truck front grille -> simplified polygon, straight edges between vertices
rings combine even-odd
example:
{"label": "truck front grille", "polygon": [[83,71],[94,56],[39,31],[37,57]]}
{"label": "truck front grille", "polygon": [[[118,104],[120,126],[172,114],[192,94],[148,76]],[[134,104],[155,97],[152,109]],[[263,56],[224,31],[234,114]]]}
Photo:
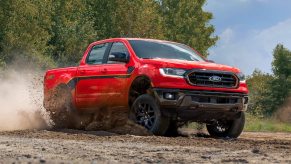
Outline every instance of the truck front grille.
{"label": "truck front grille", "polygon": [[236,75],[230,72],[209,71],[206,70],[194,70],[187,75],[187,79],[188,81],[191,85],[200,86],[212,87],[225,88],[236,88],[238,84],[238,79]]}

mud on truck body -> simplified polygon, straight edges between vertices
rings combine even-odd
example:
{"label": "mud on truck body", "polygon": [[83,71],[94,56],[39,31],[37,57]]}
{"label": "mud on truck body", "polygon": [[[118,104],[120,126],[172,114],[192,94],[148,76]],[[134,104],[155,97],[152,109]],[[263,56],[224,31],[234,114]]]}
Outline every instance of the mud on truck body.
{"label": "mud on truck body", "polygon": [[[53,118],[59,117],[55,120],[55,124],[65,125],[65,119],[71,119],[63,116],[68,112],[77,114],[92,114],[102,109],[113,110],[126,110],[129,118],[135,122],[143,126],[156,135],[173,135],[177,133],[177,129],[186,123],[193,122],[206,123],[207,129],[211,136],[216,137],[230,137],[235,138],[239,136],[243,129],[245,121],[245,116],[244,112],[247,108],[248,100],[248,91],[244,76],[239,69],[232,67],[213,63],[205,59],[195,50],[183,44],[167,41],[147,39],[125,38],[115,38],[95,42],[89,45],[78,67],[71,67],[48,70],[45,75],[44,84],[44,106],[51,114]],[[59,118],[65,117],[62,123]]]}

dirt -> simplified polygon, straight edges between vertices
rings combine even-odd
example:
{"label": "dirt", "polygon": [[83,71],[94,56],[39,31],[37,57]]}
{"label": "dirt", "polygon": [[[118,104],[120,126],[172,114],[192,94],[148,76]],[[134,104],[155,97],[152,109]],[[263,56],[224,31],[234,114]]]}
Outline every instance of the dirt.
{"label": "dirt", "polygon": [[101,162],[108,163],[199,163],[291,163],[291,134],[285,133],[264,133],[244,132],[239,139],[215,139],[211,138],[206,134],[200,134],[188,129],[182,129],[183,136],[171,138],[170,137],[148,136],[120,135],[114,133],[102,131],[83,131],[64,129],[59,131],[43,130],[28,130],[4,132],[0,132],[0,163],[27,163],[97,163]]}
{"label": "dirt", "polygon": [[286,122],[291,123],[291,97],[288,97],[283,104],[278,110],[275,114],[275,118],[276,118],[281,121],[284,122]]}
{"label": "dirt", "polygon": [[[190,129],[182,129],[179,137],[164,137],[154,136],[148,133],[144,128],[123,119],[122,114],[102,112],[92,118],[93,121],[84,129],[87,131],[65,129],[59,130],[22,130],[25,129],[48,129],[50,121],[42,105],[42,76],[39,76],[35,73],[17,73],[9,72],[7,77],[0,79],[0,102],[1,106],[0,115],[0,163],[291,163],[291,133],[262,133],[246,132],[238,139],[214,139],[209,137],[205,132],[201,131],[198,133]],[[116,118],[112,116],[120,116]]]}
{"label": "dirt", "polygon": [[49,122],[45,121],[50,119],[42,106],[43,94],[42,84],[43,78],[43,73],[35,71],[24,70],[20,71],[11,69],[6,71],[5,73],[0,73],[0,109],[0,131],[2,131],[32,129],[40,128],[41,129],[48,127]]}

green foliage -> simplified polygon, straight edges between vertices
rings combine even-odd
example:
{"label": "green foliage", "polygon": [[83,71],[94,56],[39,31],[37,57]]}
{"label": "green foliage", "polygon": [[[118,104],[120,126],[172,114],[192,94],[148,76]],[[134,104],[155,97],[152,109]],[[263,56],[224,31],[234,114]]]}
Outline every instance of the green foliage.
{"label": "green foliage", "polygon": [[52,47],[49,52],[52,56],[54,60],[58,63],[59,66],[74,65],[78,64],[79,61],[83,55],[83,53],[88,44],[93,41],[96,36],[96,33],[93,28],[93,22],[89,18],[88,14],[86,12],[86,7],[83,0],[68,0],[64,1],[58,0],[54,0],[52,6],[52,13],[50,16],[52,21],[52,25],[49,31],[51,36],[49,43]]}
{"label": "green foliage", "polygon": [[283,104],[286,99],[290,94],[291,88],[291,80],[290,82],[291,74],[291,51],[290,51],[282,46],[284,45],[278,44],[274,50],[273,55],[274,58],[272,64],[273,71],[275,79],[272,81],[271,90],[270,96],[274,103],[270,105],[270,112],[274,112],[279,106]]}
{"label": "green foliage", "polygon": [[158,11],[160,6],[156,1],[150,0],[137,0],[133,1],[123,0],[111,0],[107,1],[101,0],[91,0],[87,2],[91,19],[94,20],[94,28],[97,32],[97,39],[103,39],[115,37],[135,37],[156,38],[163,39],[162,19]]}
{"label": "green foliage", "polygon": [[133,1],[123,0],[118,0],[117,3],[119,8],[116,11],[115,24],[117,28],[117,32],[119,36],[132,37],[155,38],[159,39],[163,38],[162,19],[158,12],[159,4],[154,1],[150,0],[137,0]]}
{"label": "green foliage", "polygon": [[115,0],[87,0],[86,2],[86,6],[88,10],[87,13],[93,23],[93,27],[97,34],[96,39],[96,40],[105,39],[111,37],[116,37],[117,35],[115,28],[116,28],[113,20],[114,18],[113,16],[117,10],[117,1]]}
{"label": "green foliage", "polygon": [[289,123],[284,123],[277,120],[273,118],[261,118],[253,116],[254,115],[247,114],[246,117],[246,123],[244,129],[244,131],[252,131],[259,132],[257,131],[264,132],[291,132],[291,124]]}
{"label": "green foliage", "polygon": [[[0,3],[0,42],[1,44],[4,38],[5,32],[5,25],[7,21],[5,20],[7,20],[6,17],[8,15],[9,7],[9,0],[1,0]],[[4,46],[0,44],[0,52],[2,52],[3,48],[2,46]],[[0,59],[3,63],[2,59],[3,61],[3,56],[0,56]]]}
{"label": "green foliage", "polygon": [[271,116],[284,102],[291,92],[291,79],[290,81],[291,75],[291,52],[279,44],[274,50],[273,54],[274,58],[272,63],[273,71],[274,75],[265,74],[258,70],[255,70],[252,75],[248,78],[247,82],[249,87],[251,104],[250,104],[249,108],[252,113],[267,116]]}
{"label": "green foliage", "polygon": [[57,66],[76,65],[81,58],[85,49],[89,43],[95,40],[117,37],[138,37],[162,39],[176,41],[188,44],[200,51],[206,56],[208,48],[215,44],[217,37],[211,37],[214,31],[214,27],[208,24],[213,15],[202,10],[205,0],[194,1],[188,0],[174,1],[166,0],[161,1],[151,0],[69,0],[64,1],[60,0],[46,0],[42,1],[28,0],[0,0],[0,67],[6,66],[21,61],[27,65],[33,63],[44,69]]}
{"label": "green foliage", "polygon": [[194,48],[200,52],[203,56],[207,57],[208,53],[207,52],[208,48],[214,45],[218,39],[218,36],[212,36],[214,31],[214,27],[208,23],[211,18],[212,20],[212,14],[208,12],[203,11],[202,6],[205,4],[206,0],[199,0],[195,1],[191,0],[161,0],[161,11],[165,25],[166,32],[166,37],[167,39],[183,43],[188,45]]}
{"label": "green foliage", "polygon": [[274,59],[272,63],[272,65],[273,71],[275,76],[278,77],[286,78],[286,79],[291,76],[291,51],[290,51],[283,46],[284,45],[278,44],[274,50],[273,55]]}
{"label": "green foliage", "polygon": [[214,31],[214,27],[208,23],[211,18],[212,20],[212,14],[202,10],[202,6],[205,4],[205,0],[196,1],[188,0],[162,0],[158,1],[148,0],[137,0],[133,1],[123,0],[110,0],[108,1],[100,0],[87,1],[89,8],[91,19],[94,20],[94,28],[97,32],[98,39],[103,39],[113,37],[140,37],[162,39],[170,40],[180,42],[188,45],[196,49],[206,57],[208,55],[207,51],[209,47],[213,46],[216,42],[218,38],[212,35]]}
{"label": "green foliage", "polygon": [[247,78],[247,82],[250,94],[250,98],[249,111],[250,112],[256,115],[264,115],[268,113],[266,110],[269,109],[269,105],[273,102],[270,101],[270,89],[272,82],[274,79],[274,77],[272,75],[263,73],[259,70],[256,69],[251,76]]}
{"label": "green foliage", "polygon": [[40,3],[39,1],[27,0],[9,0],[11,1],[6,1],[2,9],[3,16],[5,19],[5,24],[2,24],[1,28],[5,30],[2,31],[1,48],[1,58],[5,63],[9,64],[15,60],[25,60],[23,61],[39,64],[40,66],[47,67],[53,63],[48,56],[45,56],[45,53],[48,48],[47,43],[50,38],[48,31],[46,30],[49,25],[50,27],[50,20],[48,16],[50,12],[49,3],[51,1],[47,1],[47,3]]}

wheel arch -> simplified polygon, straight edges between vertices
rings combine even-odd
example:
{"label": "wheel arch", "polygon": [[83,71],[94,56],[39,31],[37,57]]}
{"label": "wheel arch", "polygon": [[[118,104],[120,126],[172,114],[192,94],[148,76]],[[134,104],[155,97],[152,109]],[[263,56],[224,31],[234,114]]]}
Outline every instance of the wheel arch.
{"label": "wheel arch", "polygon": [[45,109],[50,110],[48,109],[52,108],[52,104],[55,104],[56,98],[57,95],[59,91],[66,92],[70,92],[70,89],[68,85],[64,83],[59,83],[61,84],[58,84],[55,88],[51,90],[49,94],[45,94],[44,96],[44,100],[43,105]]}
{"label": "wheel arch", "polygon": [[128,99],[128,103],[129,107],[131,107],[135,99],[139,96],[147,93],[151,94],[151,88],[153,87],[152,82],[152,80],[146,75],[139,75],[132,81],[130,87],[129,86]]}

